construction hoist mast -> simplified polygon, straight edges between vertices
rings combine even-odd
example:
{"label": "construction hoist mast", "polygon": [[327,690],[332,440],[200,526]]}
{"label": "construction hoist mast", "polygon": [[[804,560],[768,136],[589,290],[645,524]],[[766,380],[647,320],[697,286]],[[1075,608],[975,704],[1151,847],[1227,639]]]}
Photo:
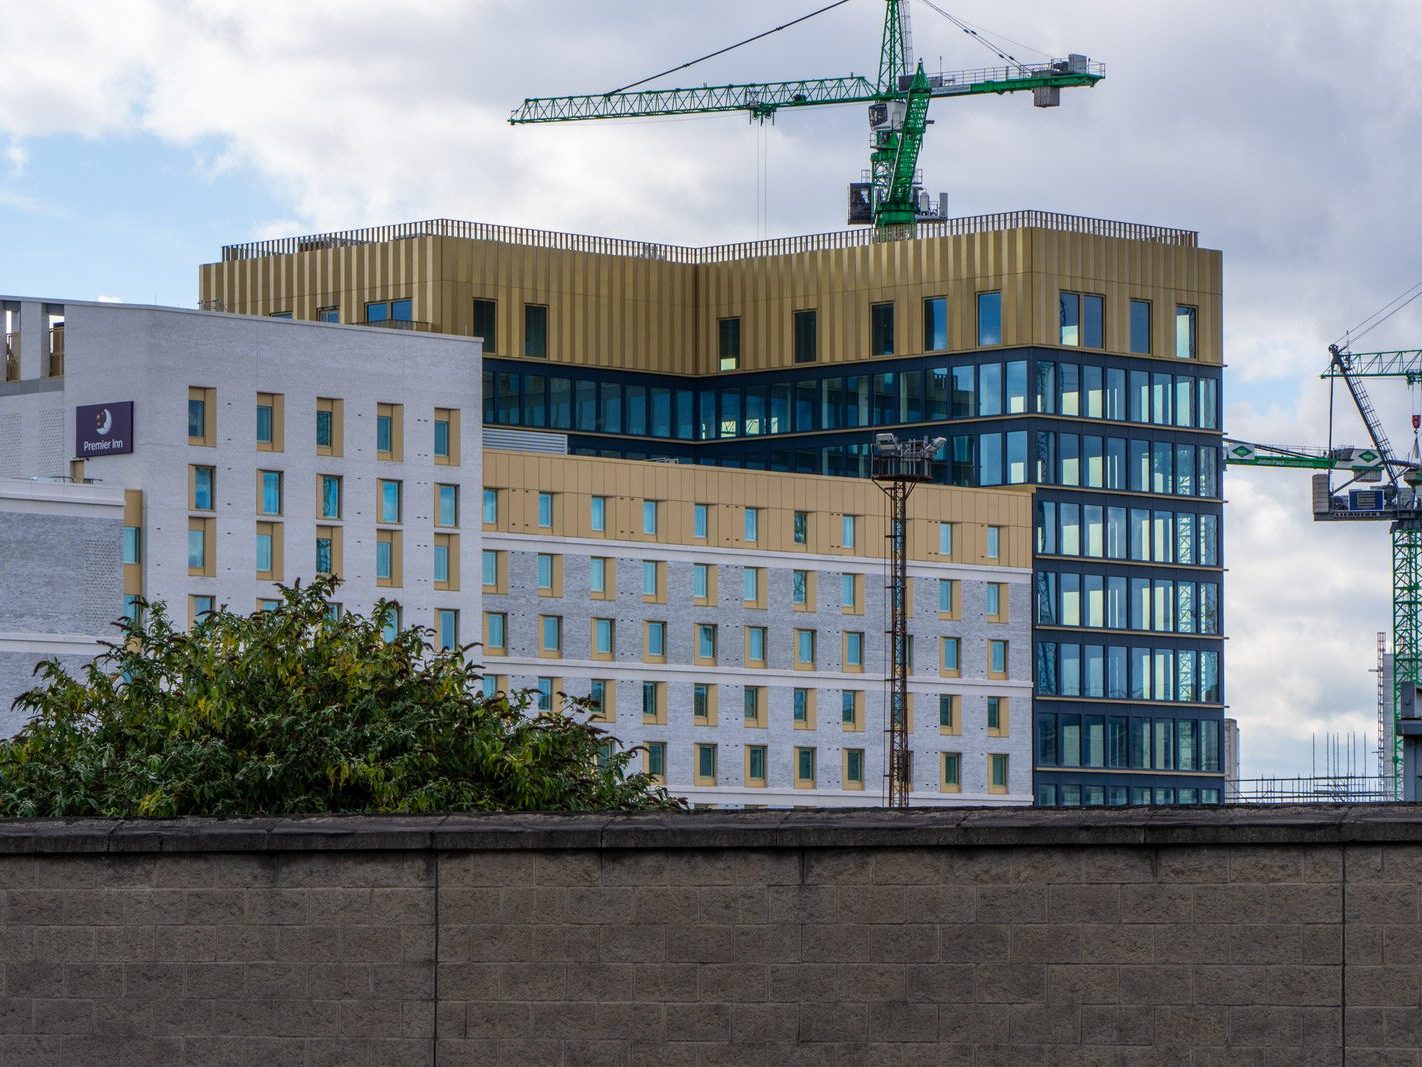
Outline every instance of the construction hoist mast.
{"label": "construction hoist mast", "polygon": [[[1027,65],[993,48],[1007,66],[929,74],[913,58],[907,0],[886,0],[877,82],[860,75],[676,89],[639,89],[648,81],[686,68],[843,4],[847,0],[837,0],[798,20],[608,93],[527,99],[509,116],[511,125],[742,111],[756,121],[772,120],[780,109],[856,103],[869,104],[871,149],[867,180],[850,184],[850,224],[872,224],[881,238],[911,236],[916,222],[944,217],[945,201],[933,204],[918,183],[918,159],[927,125],[931,99],[1032,91],[1035,107],[1058,107],[1061,88],[1092,86],[1105,76],[1104,66],[1078,54]],[[981,36],[931,3],[927,4],[984,43]]]}
{"label": "construction hoist mast", "polygon": [[[1366,378],[1402,378],[1411,386],[1422,382],[1422,350],[1354,353],[1333,344],[1324,378],[1343,381],[1367,431],[1373,447],[1298,448],[1261,445],[1237,440],[1225,440],[1226,463],[1237,466],[1263,466],[1314,470],[1311,507],[1316,521],[1382,521],[1390,523],[1393,600],[1393,659],[1391,703],[1391,749],[1380,761],[1397,797],[1402,795],[1403,767],[1402,731],[1399,722],[1406,696],[1422,682],[1422,501],[1418,492],[1422,471],[1415,444],[1410,458],[1397,457],[1364,386]],[[1350,475],[1338,486],[1333,485],[1332,471]],[[1412,423],[1415,437],[1422,420],[1414,413]]]}

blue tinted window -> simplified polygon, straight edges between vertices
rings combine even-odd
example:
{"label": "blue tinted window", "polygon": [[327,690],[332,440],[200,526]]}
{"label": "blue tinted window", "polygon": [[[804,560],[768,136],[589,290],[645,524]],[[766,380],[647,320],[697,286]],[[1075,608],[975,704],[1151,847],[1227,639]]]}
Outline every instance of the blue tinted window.
{"label": "blue tinted window", "polygon": [[1002,343],[1001,316],[1001,291],[991,291],[977,294],[978,325],[977,342],[979,346],[997,345]]}

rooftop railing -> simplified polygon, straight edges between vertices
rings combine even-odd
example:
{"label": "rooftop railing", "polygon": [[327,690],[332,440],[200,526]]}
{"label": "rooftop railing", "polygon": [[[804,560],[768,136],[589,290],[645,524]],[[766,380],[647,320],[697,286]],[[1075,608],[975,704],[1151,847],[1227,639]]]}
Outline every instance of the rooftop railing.
{"label": "rooftop railing", "polygon": [[[876,243],[876,232],[869,227],[700,247],[684,246],[449,219],[436,219],[228,245],[222,247],[223,263],[319,250],[361,246],[422,237],[454,238],[577,252],[639,258],[694,265],[865,246]],[[1143,241],[1185,248],[1197,248],[1198,235],[1196,231],[1034,210],[1024,210],[920,222],[915,237],[924,238],[969,235],[1025,228]]]}

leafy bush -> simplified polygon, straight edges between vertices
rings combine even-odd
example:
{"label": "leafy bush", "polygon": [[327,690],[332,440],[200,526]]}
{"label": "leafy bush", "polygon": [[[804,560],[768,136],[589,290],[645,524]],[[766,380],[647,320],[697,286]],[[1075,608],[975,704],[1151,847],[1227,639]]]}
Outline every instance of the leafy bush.
{"label": "leafy bush", "polygon": [[335,579],[319,578],[310,585],[284,588],[278,608],[244,616],[222,609],[205,616],[186,632],[175,628],[162,604],[145,605],[139,621],[122,623],[123,637],[73,678],[54,660],[36,669],[46,683],[20,697],[15,705],[34,716],[15,738],[0,743],[0,816],[229,816],[280,813],[501,811],[578,811],[680,807],[643,774],[626,774],[632,754],[573,713],[532,711],[529,693],[483,697],[480,668],[462,650],[438,651],[427,628],[408,628],[386,642],[381,629],[393,605],[382,601],[369,616],[328,614]]}

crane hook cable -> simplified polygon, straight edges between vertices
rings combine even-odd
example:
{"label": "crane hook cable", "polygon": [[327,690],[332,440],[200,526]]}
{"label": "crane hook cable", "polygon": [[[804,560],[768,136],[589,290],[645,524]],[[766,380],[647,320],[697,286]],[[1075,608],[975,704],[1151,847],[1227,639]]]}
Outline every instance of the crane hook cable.
{"label": "crane hook cable", "polygon": [[827,5],[791,21],[708,54],[610,91],[604,95],[609,96],[635,88],[667,75],[690,67],[776,33],[843,5],[850,0],[835,0]]}
{"label": "crane hook cable", "polygon": [[1344,347],[1365,335],[1412,302],[1422,296],[1422,281],[1420,281],[1364,319],[1333,342]]}
{"label": "crane hook cable", "polygon": [[[1002,60],[1016,66],[1021,72],[1026,73],[1028,69],[1026,65],[1010,54],[1000,49],[969,24],[939,7],[930,0],[920,0],[926,6],[952,23],[970,37],[976,40]],[[1034,51],[1038,50],[1026,45],[1020,45]],[[1047,53],[1038,53],[1045,56]]]}

